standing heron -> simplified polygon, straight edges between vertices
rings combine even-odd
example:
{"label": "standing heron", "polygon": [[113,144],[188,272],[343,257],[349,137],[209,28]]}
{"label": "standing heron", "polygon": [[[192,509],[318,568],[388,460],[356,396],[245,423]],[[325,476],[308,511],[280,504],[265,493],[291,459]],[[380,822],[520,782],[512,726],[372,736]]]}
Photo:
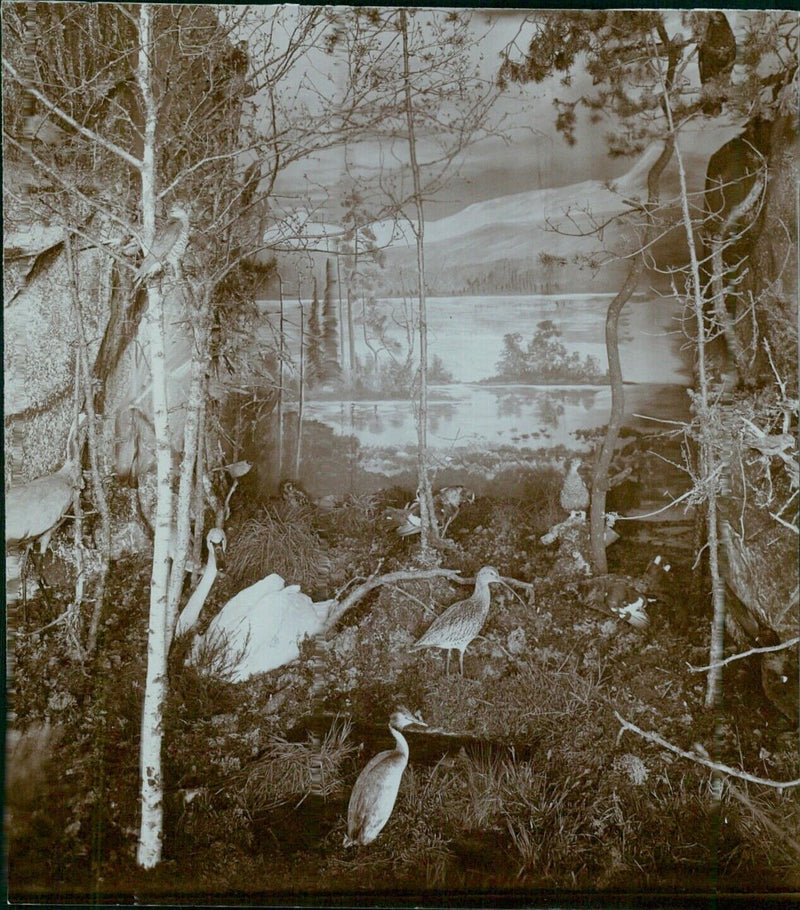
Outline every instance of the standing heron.
{"label": "standing heron", "polygon": [[395,749],[381,752],[372,758],[359,775],[352,792],[348,808],[348,829],[343,842],[344,846],[367,845],[374,841],[387,823],[393,810],[402,777],[408,762],[409,754],[408,743],[400,731],[411,725],[428,726],[419,717],[412,714],[408,708],[399,706],[389,718],[389,729],[397,744]]}
{"label": "standing heron", "polygon": [[157,231],[148,251],[135,276],[137,282],[161,272],[167,263],[171,266],[176,275],[180,273],[181,262],[188,246],[189,234],[189,213],[179,205],[173,205],[169,213],[169,217],[165,224]]}
{"label": "standing heron", "polygon": [[458,650],[460,672],[463,677],[463,655],[470,643],[480,632],[488,616],[491,602],[490,584],[503,582],[496,568],[486,566],[482,568],[477,574],[474,592],[469,598],[454,603],[435,619],[429,628],[411,648],[412,651],[434,647],[447,650],[446,673],[449,673],[450,653],[452,649]]}

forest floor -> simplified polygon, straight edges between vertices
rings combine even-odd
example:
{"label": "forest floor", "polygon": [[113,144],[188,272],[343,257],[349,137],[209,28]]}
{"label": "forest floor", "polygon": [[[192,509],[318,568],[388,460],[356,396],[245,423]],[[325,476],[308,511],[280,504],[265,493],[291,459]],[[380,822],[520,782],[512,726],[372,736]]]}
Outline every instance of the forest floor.
{"label": "forest floor", "polygon": [[[81,666],[57,627],[18,639],[14,703],[19,730],[57,729],[49,765],[8,792],[9,893],[13,900],[126,899],[135,894],[159,902],[261,902],[282,897],[301,902],[355,893],[423,903],[477,893],[536,896],[585,892],[631,895],[798,890],[799,793],[729,779],[715,808],[711,771],[621,727],[620,718],[689,752],[701,744],[718,762],[773,780],[794,780],[798,775],[797,731],[763,694],[757,655],[725,667],[723,704],[717,712],[704,708],[706,674],[690,670],[707,664],[711,618],[698,586],[685,536],[633,521],[608,551],[611,572],[641,578],[655,554],[654,539],[664,540],[659,552],[672,566],[669,585],[649,607],[650,625],[642,630],[589,606],[582,577],[559,562],[558,547],[540,543],[556,515],[560,476],[555,472],[537,477],[538,493],[521,499],[483,495],[460,511],[438,562],[471,578],[482,565],[494,565],[503,576],[533,584],[533,597],[496,585],[488,621],[465,655],[463,674],[445,674],[443,652],[407,650],[442,607],[466,596],[467,588],[436,578],[379,588],[352,608],[328,636],[305,644],[299,661],[241,684],[226,683],[184,665],[179,647],[173,648],[170,699],[165,726],[165,861],[147,876],[136,868],[138,738],[144,673],[149,567],[145,558],[119,560],[110,579],[102,637],[93,666]],[[381,529],[374,499],[360,498],[327,513],[310,509],[304,516],[309,548],[292,577],[317,600],[332,596],[343,581],[375,572],[419,568],[418,543]],[[378,839],[368,847],[343,848],[349,790],[368,757],[393,744],[385,723],[400,702],[420,712],[430,729],[408,732],[411,756],[392,816]],[[37,630],[61,612],[70,592],[55,590],[31,601],[17,631]],[[240,561],[238,571],[221,577],[206,608],[210,614],[263,569]]]}

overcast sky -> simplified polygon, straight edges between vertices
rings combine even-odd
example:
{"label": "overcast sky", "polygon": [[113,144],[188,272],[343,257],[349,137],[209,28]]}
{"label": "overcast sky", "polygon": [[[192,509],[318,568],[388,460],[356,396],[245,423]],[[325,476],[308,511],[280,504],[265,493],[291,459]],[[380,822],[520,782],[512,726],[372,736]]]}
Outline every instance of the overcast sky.
{"label": "overcast sky", "polygon": [[[578,74],[571,88],[564,87],[556,77],[537,85],[511,86],[497,100],[493,113],[497,121],[503,117],[505,139],[491,138],[471,147],[459,164],[458,174],[427,208],[427,216],[433,219],[452,214],[473,202],[533,189],[577,183],[587,179],[603,180],[619,176],[632,166],[632,160],[608,158],[603,137],[609,125],[590,126],[585,111],[579,114],[575,146],[568,146],[555,129],[553,98],[570,99],[589,87],[588,76]],[[473,29],[483,37],[476,52],[476,61],[484,78],[495,79],[501,60],[501,51],[518,34],[525,12],[517,10],[488,10],[473,12]],[[318,186],[313,196],[319,200],[339,185],[345,170],[342,150],[335,150],[290,168],[282,175],[277,190],[286,196],[285,205],[290,208],[297,193],[306,191],[310,181]],[[706,130],[686,139],[693,144],[690,154],[706,157],[732,134],[729,126],[720,130]],[[359,164],[368,170],[378,164],[377,145],[366,142],[348,150],[349,163],[357,174]],[[308,60],[316,78],[338,77],[336,64],[329,56]],[[525,47],[528,31],[523,26],[521,45]],[[737,24],[737,13],[728,15],[734,28]],[[680,12],[670,13],[678,20]]]}

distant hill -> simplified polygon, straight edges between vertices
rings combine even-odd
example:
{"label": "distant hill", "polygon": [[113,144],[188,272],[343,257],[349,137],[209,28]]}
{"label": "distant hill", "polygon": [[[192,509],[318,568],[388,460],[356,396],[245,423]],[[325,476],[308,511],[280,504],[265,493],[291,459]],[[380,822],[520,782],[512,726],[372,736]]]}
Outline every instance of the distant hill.
{"label": "distant hill", "polygon": [[[630,208],[629,200],[642,201],[646,196],[646,175],[662,146],[655,142],[623,177],[606,184],[594,179],[562,187],[527,191],[474,203],[456,214],[427,223],[425,237],[429,292],[440,295],[464,293],[544,293],[579,292],[597,289],[598,268],[602,264],[603,289],[615,288],[627,269],[626,262],[614,259],[614,253],[629,249],[630,239],[622,236],[622,226],[609,220]],[[390,248],[387,263],[410,271],[416,254],[403,240]],[[677,232],[673,242],[662,243],[660,253],[673,254],[681,239]]]}
{"label": "distant hill", "polygon": [[[425,222],[426,270],[429,293],[444,296],[462,294],[547,294],[616,291],[628,269],[627,261],[615,257],[615,253],[628,253],[635,242],[635,226],[640,217],[634,212],[627,227],[613,218],[631,208],[625,200],[645,200],[647,172],[660,152],[662,144],[653,142],[625,174],[612,181],[588,180],[573,184],[509,194],[469,204],[458,213]],[[385,267],[380,276],[381,293],[390,296],[414,293],[416,258],[410,228],[387,222],[371,224],[378,245],[385,248]],[[342,226],[315,221],[316,214],[299,211],[287,226],[287,252],[281,256],[294,265],[284,272],[308,274],[309,253],[296,258],[288,250],[304,245],[319,252],[310,254],[317,275],[324,275],[325,250],[335,251]],[[683,153],[692,192],[703,189],[708,156],[741,129],[734,123],[722,123],[691,136]],[[678,226],[651,249],[660,265],[686,261],[684,231]],[[662,199],[677,199],[677,179],[674,161],[662,178]],[[648,276],[649,284],[668,292],[666,276],[652,271]],[[279,236],[282,228],[275,228],[268,234]],[[295,239],[299,224],[301,241]]]}

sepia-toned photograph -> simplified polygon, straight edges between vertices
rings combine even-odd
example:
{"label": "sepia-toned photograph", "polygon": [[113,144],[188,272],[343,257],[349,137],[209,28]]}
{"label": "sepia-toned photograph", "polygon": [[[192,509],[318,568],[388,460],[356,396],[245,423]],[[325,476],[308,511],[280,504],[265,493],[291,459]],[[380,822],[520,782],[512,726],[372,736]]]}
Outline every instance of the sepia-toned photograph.
{"label": "sepia-toned photograph", "polygon": [[573,9],[40,2],[2,3],[4,455],[6,674],[4,857],[8,902],[19,905],[640,907],[781,899],[800,893],[800,686],[798,386],[798,13],[763,9]]}

